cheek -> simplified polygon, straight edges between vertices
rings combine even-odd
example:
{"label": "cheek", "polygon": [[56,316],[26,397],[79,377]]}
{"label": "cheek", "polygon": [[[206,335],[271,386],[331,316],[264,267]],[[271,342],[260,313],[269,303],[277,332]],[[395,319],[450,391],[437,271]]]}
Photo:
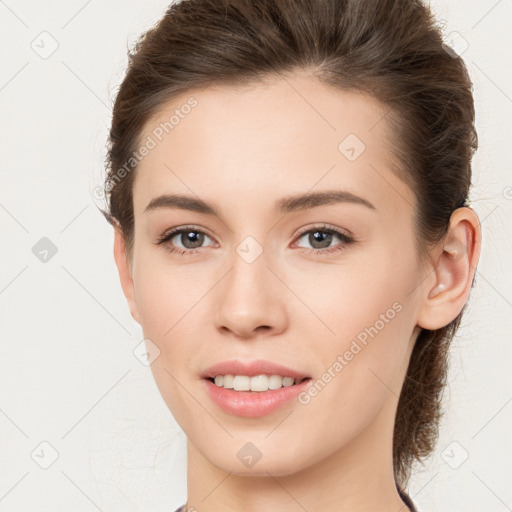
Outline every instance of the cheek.
{"label": "cheek", "polygon": [[146,337],[158,339],[162,339],[165,333],[175,322],[174,315],[175,309],[171,301],[172,296],[176,297],[175,291],[163,276],[158,277],[156,272],[146,271],[138,273],[136,277],[135,296],[142,326]]}
{"label": "cheek", "polygon": [[[321,444],[326,453],[330,452],[332,443],[341,446],[348,444],[372,424],[384,409],[389,411],[388,406],[398,401],[403,380],[403,370],[406,363],[409,322],[407,309],[398,304],[394,308],[382,309],[376,302],[373,309],[368,309],[365,315],[354,317],[339,315],[339,320],[336,326],[339,334],[333,342],[326,341],[321,350],[316,351],[317,358],[323,360],[323,365],[317,365],[321,373],[317,376],[309,393],[302,400],[304,418],[308,419],[308,432],[322,432],[322,440]],[[377,316],[382,310],[388,323]],[[369,302],[359,306],[369,308],[373,305]]]}
{"label": "cheek", "polygon": [[180,325],[187,322],[187,315],[198,303],[206,292],[204,282],[193,270],[193,266],[186,266],[166,265],[162,258],[147,254],[145,258],[142,253],[139,262],[134,268],[135,298],[144,331],[148,338],[153,336],[156,340],[164,340],[172,335],[174,330],[179,329]]}
{"label": "cheek", "polygon": [[[373,415],[387,397],[391,388],[399,396],[403,366],[406,362],[410,339],[415,324],[413,295],[409,293],[417,276],[413,258],[406,264],[393,262],[394,256],[390,252],[387,257],[382,257],[372,265],[366,264],[358,271],[349,272],[345,269],[331,269],[331,275],[320,279],[318,274],[303,283],[302,297],[316,316],[312,322],[309,316],[303,321],[302,329],[307,339],[314,343],[315,367],[320,371],[319,394],[311,402],[316,401],[318,408],[312,404],[316,414],[322,413],[338,417],[341,413]],[[316,292],[306,292],[314,282]],[[336,403],[336,408],[326,407],[330,403]]]}
{"label": "cheek", "polygon": [[296,297],[290,296],[288,311],[291,317],[289,322],[299,324],[311,335],[315,332],[313,339],[322,338],[331,347],[335,346],[338,350],[343,348],[344,343],[358,336],[364,341],[366,329],[370,329],[375,325],[378,331],[389,331],[393,329],[400,311],[410,299],[407,295],[411,288],[410,284],[414,279],[414,269],[410,264],[408,269],[405,264],[396,265],[389,254],[372,259],[361,257],[356,263],[349,262],[345,265],[319,265],[301,273],[291,272],[287,276],[283,271],[284,279]]}

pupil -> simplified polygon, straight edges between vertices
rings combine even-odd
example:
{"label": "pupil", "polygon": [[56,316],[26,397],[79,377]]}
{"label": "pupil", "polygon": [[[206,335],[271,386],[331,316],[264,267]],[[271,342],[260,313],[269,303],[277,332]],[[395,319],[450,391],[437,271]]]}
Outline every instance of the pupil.
{"label": "pupil", "polygon": [[[332,238],[332,234],[324,232],[318,231],[316,231],[312,233],[312,240],[310,240],[311,245],[315,248],[314,243],[319,242],[323,243],[323,245],[319,248],[324,248],[329,246]],[[318,237],[316,236],[319,235]]]}
{"label": "pupil", "polygon": [[[193,232],[189,232],[185,234],[183,234],[185,237],[185,241],[184,246],[189,248],[193,248],[200,247],[202,243],[203,238],[201,237],[205,236],[201,233]],[[192,247],[191,247],[187,245],[188,243],[192,243]]]}

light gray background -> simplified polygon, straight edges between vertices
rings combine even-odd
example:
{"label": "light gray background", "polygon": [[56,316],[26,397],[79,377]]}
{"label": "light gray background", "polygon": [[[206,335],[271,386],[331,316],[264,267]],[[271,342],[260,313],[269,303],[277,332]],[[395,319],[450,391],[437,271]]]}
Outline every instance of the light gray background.
{"label": "light gray background", "polygon": [[[112,101],[125,69],[127,45],[162,16],[169,2],[162,0],[60,0],[46,1],[0,0],[0,138],[1,150],[0,223],[1,243],[0,284],[0,510],[4,512],[36,511],[170,511],[186,501],[186,460],[185,437],[162,401],[150,371],[131,353],[143,338],[140,326],[132,320],[119,283],[112,252],[113,231],[93,205],[104,205],[94,197],[94,188],[101,184]],[[426,468],[412,479],[409,491],[421,512],[462,511],[500,512],[512,509],[510,428],[512,417],[510,363],[510,331],[512,312],[512,275],[510,271],[512,194],[510,119],[512,114],[511,0],[439,0],[432,4],[439,18],[445,21],[447,41],[456,30],[470,45],[463,54],[474,83],[480,149],[474,160],[473,206],[482,219],[483,249],[467,314],[452,349],[452,363],[445,398],[448,405],[437,449]],[[44,264],[31,250],[45,236],[57,247],[57,253]],[[41,469],[52,461],[52,449],[60,455],[48,469]],[[48,57],[53,44],[59,47]]]}

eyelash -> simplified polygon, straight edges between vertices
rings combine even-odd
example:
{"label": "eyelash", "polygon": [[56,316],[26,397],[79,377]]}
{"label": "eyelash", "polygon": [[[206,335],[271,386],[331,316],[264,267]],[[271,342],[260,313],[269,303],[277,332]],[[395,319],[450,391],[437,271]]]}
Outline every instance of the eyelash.
{"label": "eyelash", "polygon": [[[303,231],[296,236],[296,240],[311,232],[321,232],[338,236],[343,243],[327,249],[314,249],[302,248],[307,254],[311,254],[317,256],[321,256],[338,252],[344,249],[344,246],[354,243],[355,239],[333,227],[325,224],[322,224]],[[175,228],[158,238],[157,245],[163,245],[168,252],[182,256],[186,254],[196,254],[200,249],[177,249],[166,243],[178,234],[192,232],[202,234],[212,238],[207,232],[193,226],[185,226],[183,227]]]}

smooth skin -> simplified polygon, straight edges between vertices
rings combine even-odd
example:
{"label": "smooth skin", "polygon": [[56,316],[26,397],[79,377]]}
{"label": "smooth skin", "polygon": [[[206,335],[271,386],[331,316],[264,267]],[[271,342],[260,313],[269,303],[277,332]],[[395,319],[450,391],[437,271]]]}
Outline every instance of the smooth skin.
{"label": "smooth skin", "polygon": [[[219,86],[193,91],[172,100],[147,123],[140,140],[145,140],[193,95],[198,104],[139,163],[134,184],[135,239],[132,259],[127,258],[121,230],[115,229],[114,252],[122,287],[132,315],[161,353],[151,367],[163,399],[187,437],[188,508],[202,512],[295,512],[302,509],[311,512],[403,512],[407,509],[395,489],[392,460],[392,436],[397,403],[414,343],[421,327],[434,330],[446,325],[458,315],[468,298],[481,247],[481,227],[475,211],[466,207],[454,211],[445,240],[431,249],[429,265],[421,265],[414,241],[414,192],[390,170],[392,158],[387,135],[386,109],[370,96],[333,89],[305,73],[270,77],[266,84],[240,87]],[[212,364],[233,358],[270,360],[303,371],[317,381],[350,346],[352,342],[398,302],[401,310],[305,405],[295,400],[273,414],[257,418],[245,418],[225,413],[206,395],[200,373]],[[286,213],[274,211],[274,203],[285,197],[329,190],[346,190],[370,202],[374,208],[350,201],[326,204]],[[173,207],[144,210],[151,200],[163,194],[184,194],[217,206],[220,216]],[[349,134],[355,134],[367,148],[352,162],[338,147]],[[236,455],[250,441],[261,453],[261,459],[249,468]],[[312,236],[324,223],[355,240],[349,244],[335,234],[323,240]],[[189,238],[178,234],[160,246],[157,241],[174,227],[187,227]],[[262,253],[251,263],[241,256],[240,247]],[[207,233],[193,238],[196,228]],[[173,247],[184,254],[168,252]]]}

